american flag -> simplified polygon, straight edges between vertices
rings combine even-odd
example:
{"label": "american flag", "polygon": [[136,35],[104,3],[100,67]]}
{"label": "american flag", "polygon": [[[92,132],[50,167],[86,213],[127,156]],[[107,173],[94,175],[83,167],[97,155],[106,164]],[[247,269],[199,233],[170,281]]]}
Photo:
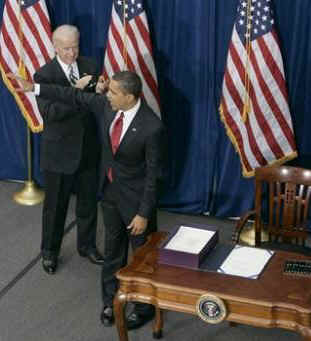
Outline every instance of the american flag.
{"label": "american flag", "polygon": [[242,166],[243,176],[253,176],[255,168],[271,164],[280,164],[297,156],[291,117],[289,109],[283,64],[273,17],[273,13],[270,0],[239,0],[238,11],[229,48],[226,68],[224,76],[220,109],[222,119],[225,125],[227,133],[239,154]]}
{"label": "american flag", "polygon": [[143,84],[143,95],[150,106],[156,114],[160,115],[159,93],[158,93],[156,72],[153,59],[151,43],[147,19],[142,0],[113,0],[112,15],[108,34],[108,38],[104,61],[104,67],[103,74],[106,79],[112,76],[115,72],[123,70],[129,70],[134,71],[141,76]]}
{"label": "american flag", "polygon": [[14,96],[16,101],[30,128],[34,132],[40,132],[43,128],[43,121],[37,106],[34,94],[28,94],[18,93],[14,91],[14,87],[17,87],[16,81],[8,79],[5,75],[10,72],[14,73],[31,80],[34,72],[54,56],[54,49],[51,40],[51,31],[49,17],[46,5],[45,0],[6,0],[4,8],[0,37],[0,65],[3,81]]}

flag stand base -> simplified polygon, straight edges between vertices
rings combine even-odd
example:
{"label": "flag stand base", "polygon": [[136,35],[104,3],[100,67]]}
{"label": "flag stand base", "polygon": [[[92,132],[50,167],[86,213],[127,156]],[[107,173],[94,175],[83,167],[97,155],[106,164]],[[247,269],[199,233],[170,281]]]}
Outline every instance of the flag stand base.
{"label": "flag stand base", "polygon": [[33,181],[25,181],[25,185],[23,189],[21,191],[17,192],[13,195],[13,200],[17,203],[21,205],[26,205],[30,206],[35,205],[41,203],[44,199],[44,191],[43,191],[38,188],[37,187]]}
{"label": "flag stand base", "polygon": [[[240,235],[239,241],[241,244],[245,244],[251,246],[255,246],[255,227],[253,223],[252,225],[246,226],[244,228]],[[270,239],[269,238],[267,231],[263,230],[261,233],[261,242],[266,242]]]}

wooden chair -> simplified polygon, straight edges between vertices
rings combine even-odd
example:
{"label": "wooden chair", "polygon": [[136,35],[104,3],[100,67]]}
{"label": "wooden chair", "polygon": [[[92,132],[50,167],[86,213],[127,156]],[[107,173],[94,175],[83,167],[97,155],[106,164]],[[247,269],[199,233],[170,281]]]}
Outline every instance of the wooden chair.
{"label": "wooden chair", "polygon": [[[288,247],[292,251],[297,251],[301,250],[304,254],[304,248],[308,233],[306,224],[308,216],[311,193],[311,170],[301,168],[286,166],[269,166],[255,169],[255,209],[246,213],[239,221],[233,234],[233,241],[238,243],[240,239],[240,235],[248,220],[254,219],[255,233],[255,246],[261,246],[267,248],[279,248],[275,243],[286,243],[300,245],[302,248]],[[269,240],[268,244],[262,245],[261,234],[261,230],[266,230],[269,236]]]}

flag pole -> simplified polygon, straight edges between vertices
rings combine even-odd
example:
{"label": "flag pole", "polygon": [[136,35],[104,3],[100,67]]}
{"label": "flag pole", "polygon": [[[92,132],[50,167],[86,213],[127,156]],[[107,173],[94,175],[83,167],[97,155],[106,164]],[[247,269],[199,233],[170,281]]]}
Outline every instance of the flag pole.
{"label": "flag pole", "polygon": [[126,7],[127,3],[125,2],[128,0],[123,0],[123,50],[122,52],[124,64],[123,66],[123,70],[128,70],[127,49],[127,32],[126,15]]}
{"label": "flag pole", "polygon": [[[21,191],[14,193],[13,198],[14,201],[22,205],[35,205],[41,203],[44,199],[44,192],[38,188],[35,184],[32,179],[32,169],[31,164],[32,164],[31,141],[31,133],[27,122],[26,120],[27,132],[27,162],[28,176],[28,180],[24,182],[24,187]],[[25,79],[27,79],[27,74],[25,66],[23,59],[23,40],[22,21],[21,8],[21,4],[19,1],[19,31],[20,51],[20,55],[19,66],[18,71],[19,75]]]}
{"label": "flag pole", "polygon": [[251,109],[250,106],[250,93],[249,95],[250,87],[250,67],[251,39],[251,35],[252,21],[251,10],[252,0],[248,0],[247,9],[247,15],[246,36],[246,43],[245,41],[246,49],[245,47],[246,55],[245,76],[244,82],[245,90],[245,96],[244,101],[242,118],[245,123],[249,114]]}
{"label": "flag pole", "polygon": [[[246,53],[245,74],[244,84],[245,88],[245,94],[244,101],[242,118],[245,123],[251,110],[250,97],[250,69],[251,47],[251,43],[252,21],[251,10],[252,0],[248,0],[247,7],[247,17],[246,34],[245,49]],[[251,223],[247,228],[243,229],[240,236],[240,241],[246,245],[255,246],[255,224]],[[268,232],[262,228],[261,237],[261,241],[264,242],[269,240]]]}
{"label": "flag pole", "polygon": [[28,125],[26,122],[27,126],[27,159],[28,179],[24,183],[24,187],[21,191],[14,193],[13,197],[14,201],[18,203],[18,204],[32,206],[41,203],[44,199],[44,191],[38,188],[32,179],[32,168],[31,164],[32,159],[31,146],[31,133]]}

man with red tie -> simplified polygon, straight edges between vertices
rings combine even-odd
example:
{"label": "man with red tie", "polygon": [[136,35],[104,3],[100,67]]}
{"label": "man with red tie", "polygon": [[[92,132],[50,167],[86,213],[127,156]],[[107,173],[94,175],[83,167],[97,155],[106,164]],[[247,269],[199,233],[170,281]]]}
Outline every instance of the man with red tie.
{"label": "man with red tie", "polygon": [[[105,227],[105,262],[102,269],[102,292],[104,307],[101,316],[102,323],[106,326],[112,325],[113,320],[112,304],[116,292],[118,288],[118,284],[114,275],[117,270],[126,265],[129,241],[134,250],[145,243],[147,235],[156,230],[157,226],[156,222],[157,182],[159,175],[162,154],[161,147],[163,128],[162,123],[145,102],[140,98],[142,87],[140,78],[133,72],[122,72],[114,75],[109,83],[107,98],[115,117],[111,120],[107,115],[103,115],[108,121],[101,137],[103,146],[102,159],[104,163],[102,169],[106,169],[106,173],[103,195],[102,205]],[[136,303],[133,313],[127,318],[127,325],[128,329],[138,328],[154,316],[154,308],[149,305]],[[106,137],[110,135],[110,142]]]}
{"label": "man with red tie", "polygon": [[[147,236],[157,229],[156,211],[158,186],[158,181],[162,177],[163,140],[164,128],[161,121],[141,97],[142,89],[142,83],[140,78],[135,72],[123,71],[115,74],[108,84],[98,82],[96,94],[83,92],[78,89],[68,87],[64,88],[56,85],[39,84],[34,85],[15,76],[20,82],[24,91],[35,91],[40,97],[60,101],[87,109],[96,115],[101,143],[100,186],[102,193],[102,199],[101,204],[104,218],[105,234],[104,262],[101,280],[102,286],[103,308],[101,315],[101,321],[106,326],[113,325],[114,319],[112,306],[114,297],[118,289],[118,284],[115,273],[127,263],[128,248],[129,242],[134,250],[145,243]],[[139,328],[154,317],[154,307],[148,304],[136,303],[133,311],[127,318],[127,329]]]}

